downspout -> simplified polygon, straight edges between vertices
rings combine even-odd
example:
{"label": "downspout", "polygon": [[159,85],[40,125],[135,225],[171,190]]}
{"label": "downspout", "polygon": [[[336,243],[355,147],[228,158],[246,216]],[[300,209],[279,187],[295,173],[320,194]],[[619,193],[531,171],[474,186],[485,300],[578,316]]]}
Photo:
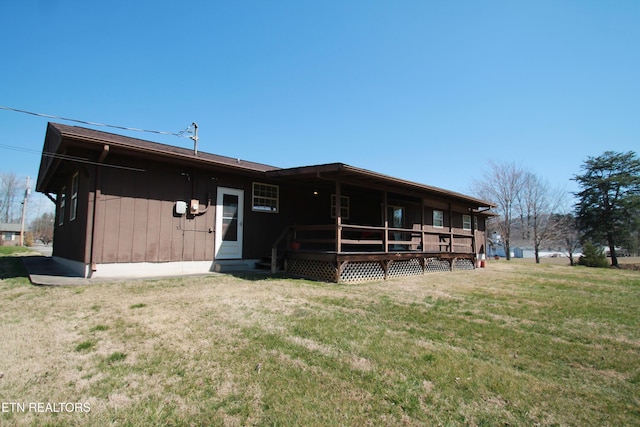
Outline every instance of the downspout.
{"label": "downspout", "polygon": [[99,185],[101,181],[102,164],[108,155],[109,154],[110,146],[105,144],[101,153],[97,161],[96,170],[94,188],[94,194],[92,218],[92,228],[90,236],[91,237],[89,263],[90,267],[89,278],[97,268],[94,259],[96,227],[96,221],[97,203],[101,193]]}

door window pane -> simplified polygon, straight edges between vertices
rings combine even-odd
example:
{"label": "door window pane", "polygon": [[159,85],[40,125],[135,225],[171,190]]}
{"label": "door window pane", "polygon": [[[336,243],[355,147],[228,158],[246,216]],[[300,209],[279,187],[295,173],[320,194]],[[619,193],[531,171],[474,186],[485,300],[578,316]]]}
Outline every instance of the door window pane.
{"label": "door window pane", "polygon": [[237,241],[238,235],[238,196],[228,194],[224,194],[223,197],[222,230],[222,241]]}
{"label": "door window pane", "polygon": [[404,208],[402,207],[391,207],[391,209],[392,227],[397,228],[403,228],[404,226]]}

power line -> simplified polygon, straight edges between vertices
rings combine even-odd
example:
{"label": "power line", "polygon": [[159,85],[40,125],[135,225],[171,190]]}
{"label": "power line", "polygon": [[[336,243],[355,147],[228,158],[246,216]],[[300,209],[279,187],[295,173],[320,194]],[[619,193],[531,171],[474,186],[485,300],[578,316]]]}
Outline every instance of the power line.
{"label": "power line", "polygon": [[118,165],[106,163],[101,163],[89,160],[85,158],[62,154],[41,152],[37,150],[3,144],[0,144],[0,148],[1,148],[35,154],[42,155],[43,157],[47,157],[75,162],[112,168],[132,171],[137,172],[146,172],[146,170],[138,168]]}
{"label": "power line", "polygon": [[179,132],[169,132],[127,127],[107,124],[93,122],[76,119],[68,118],[23,110],[4,106],[0,106],[0,109],[41,117],[78,123],[95,126],[114,128],[124,130],[150,133],[180,137],[188,137],[187,134],[192,133],[192,125]]}

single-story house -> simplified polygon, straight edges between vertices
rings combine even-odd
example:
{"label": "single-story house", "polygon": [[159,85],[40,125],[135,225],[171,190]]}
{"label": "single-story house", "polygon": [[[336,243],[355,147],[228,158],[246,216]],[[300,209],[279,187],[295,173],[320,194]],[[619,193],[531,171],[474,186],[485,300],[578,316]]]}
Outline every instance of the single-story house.
{"label": "single-story house", "polygon": [[339,163],[283,168],[153,142],[80,127],[48,123],[36,190],[45,194],[57,205],[52,256],[85,277],[116,276],[147,276],[221,271],[264,264],[273,271],[282,269],[289,274],[337,282],[377,279],[436,270],[472,269],[481,254],[485,253],[485,221],[493,204],[477,198]]}
{"label": "single-story house", "polygon": [[0,223],[0,231],[1,239],[0,244],[7,246],[14,246],[20,244],[20,237],[22,230],[21,224],[9,223]]}

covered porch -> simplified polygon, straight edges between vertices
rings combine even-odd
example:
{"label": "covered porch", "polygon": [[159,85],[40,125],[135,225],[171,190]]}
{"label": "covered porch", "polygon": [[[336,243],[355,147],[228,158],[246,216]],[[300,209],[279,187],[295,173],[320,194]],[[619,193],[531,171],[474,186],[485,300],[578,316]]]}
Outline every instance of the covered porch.
{"label": "covered porch", "polygon": [[469,270],[475,267],[485,248],[485,220],[491,205],[487,202],[444,190],[394,178],[342,164],[331,164],[310,167],[273,171],[280,179],[296,181],[295,205],[291,207],[293,224],[287,227],[272,245],[270,259],[272,273],[281,265],[288,274],[336,282],[348,282],[386,279],[392,277],[421,274],[433,271]]}

